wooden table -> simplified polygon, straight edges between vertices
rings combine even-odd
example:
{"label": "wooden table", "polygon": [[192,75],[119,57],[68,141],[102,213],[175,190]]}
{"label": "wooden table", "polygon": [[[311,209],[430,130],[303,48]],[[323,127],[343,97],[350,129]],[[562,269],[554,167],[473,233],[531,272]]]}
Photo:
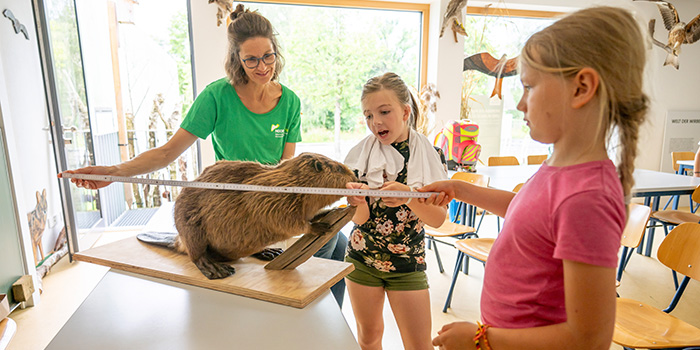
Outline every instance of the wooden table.
{"label": "wooden table", "polygon": [[[632,191],[634,197],[639,197],[644,198],[644,204],[651,207],[653,211],[659,210],[659,201],[661,196],[670,196],[692,194],[695,188],[700,185],[700,178],[648,170],[642,169],[635,169],[634,174],[635,185]],[[534,175],[541,165],[519,165],[517,166],[485,166],[477,167],[477,173],[488,175],[490,179],[489,187],[505,190],[512,190],[517,183],[522,183]],[[650,257],[653,241],[655,228],[652,224],[647,233],[647,240],[646,249],[643,254]],[[642,245],[640,245],[637,252],[642,253]],[[674,206],[677,208],[677,201]]]}
{"label": "wooden table", "polygon": [[303,309],[299,309],[189,285],[126,272],[110,270],[45,349],[53,350],[66,349],[76,350],[85,349],[167,349],[172,350],[191,349],[360,349],[335,300],[328,291]]}

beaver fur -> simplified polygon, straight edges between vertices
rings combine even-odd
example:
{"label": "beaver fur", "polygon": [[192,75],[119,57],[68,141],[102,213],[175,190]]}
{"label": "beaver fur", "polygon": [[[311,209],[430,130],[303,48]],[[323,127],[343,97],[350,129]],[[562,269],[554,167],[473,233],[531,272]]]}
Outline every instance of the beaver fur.
{"label": "beaver fur", "polygon": [[[341,196],[331,195],[299,194],[203,189],[188,187],[183,189],[175,202],[174,215],[178,235],[174,244],[174,249],[187,254],[204,275],[210,279],[223,278],[235,273],[235,268],[225,263],[263,251],[267,246],[304,233],[321,234],[329,230],[329,224],[317,219],[321,209],[339,200]],[[235,161],[220,161],[206,168],[196,180],[202,182],[236,183],[253,185],[346,188],[346,183],[357,181],[353,172],[343,164],[319,154],[305,153],[274,166],[266,166],[255,162]],[[278,252],[266,257],[272,259]]]}

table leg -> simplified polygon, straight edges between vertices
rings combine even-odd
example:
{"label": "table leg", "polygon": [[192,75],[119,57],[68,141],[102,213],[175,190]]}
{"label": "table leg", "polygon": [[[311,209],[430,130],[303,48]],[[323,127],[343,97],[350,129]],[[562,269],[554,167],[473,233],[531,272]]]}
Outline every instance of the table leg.
{"label": "table leg", "polygon": [[[643,234],[640,242],[642,242],[637,248],[636,250],[638,254],[642,254],[643,250],[643,244],[645,235]],[[647,196],[645,197],[644,198],[644,205],[650,207],[651,205],[651,197]],[[653,219],[649,219],[649,224],[653,224]]]}
{"label": "table leg", "polygon": [[[652,225],[648,230],[648,234],[646,250],[644,255],[648,257],[651,255],[651,252],[653,244],[654,233],[655,229],[655,225]],[[653,201],[652,212],[654,212],[658,211],[659,207],[660,196],[655,196]]]}

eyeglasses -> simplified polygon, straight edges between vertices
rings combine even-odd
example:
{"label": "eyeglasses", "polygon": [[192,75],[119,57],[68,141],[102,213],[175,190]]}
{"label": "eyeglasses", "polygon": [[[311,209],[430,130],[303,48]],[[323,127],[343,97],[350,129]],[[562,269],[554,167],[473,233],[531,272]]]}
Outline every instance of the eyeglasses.
{"label": "eyeglasses", "polygon": [[253,57],[245,59],[242,59],[242,60],[247,68],[252,69],[253,69],[257,68],[261,61],[267,65],[270,65],[276,62],[276,54],[274,51],[273,53],[269,53],[259,58],[257,57]]}

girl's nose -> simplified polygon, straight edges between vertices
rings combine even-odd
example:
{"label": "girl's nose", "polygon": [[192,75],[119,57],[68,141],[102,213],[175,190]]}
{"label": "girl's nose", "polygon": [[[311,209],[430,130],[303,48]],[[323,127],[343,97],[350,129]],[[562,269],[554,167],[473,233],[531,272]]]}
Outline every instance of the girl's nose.
{"label": "girl's nose", "polygon": [[525,113],[527,108],[524,96],[523,98],[521,98],[516,107],[516,109],[524,113],[524,111]]}

